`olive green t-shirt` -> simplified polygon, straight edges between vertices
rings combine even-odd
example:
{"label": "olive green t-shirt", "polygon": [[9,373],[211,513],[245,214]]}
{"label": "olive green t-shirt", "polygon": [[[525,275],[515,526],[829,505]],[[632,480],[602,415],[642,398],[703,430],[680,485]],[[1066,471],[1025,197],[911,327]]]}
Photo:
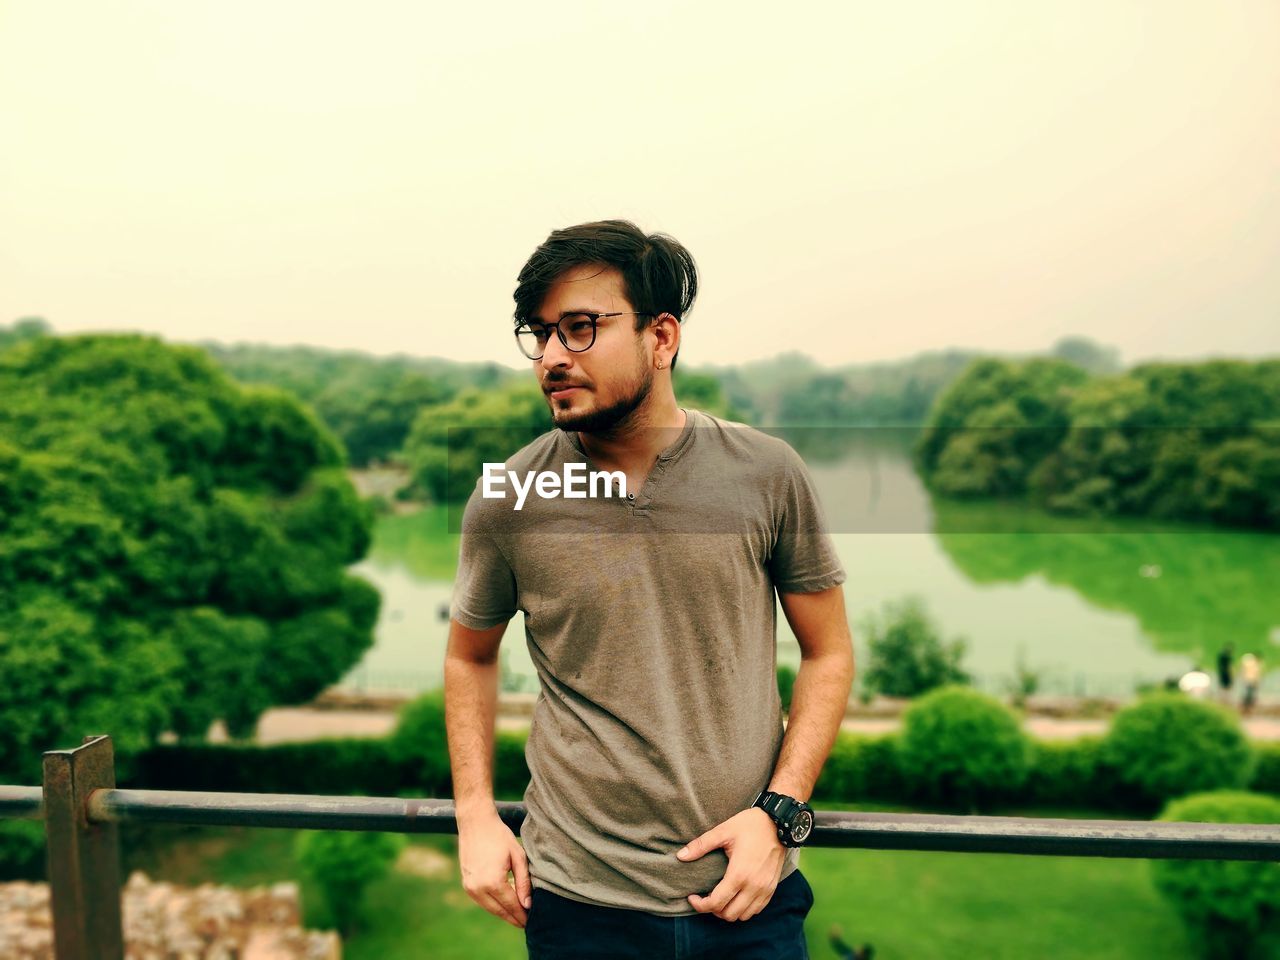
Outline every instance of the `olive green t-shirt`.
{"label": "olive green t-shirt", "polygon": [[[480,480],[465,509],[451,616],[474,630],[490,628],[523,611],[527,645],[541,684],[525,753],[532,778],[524,797],[527,815],[520,832],[534,885],[582,902],[669,915],[694,914],[688,894],[707,895],[724,876],[729,859],[721,848],[688,863],[674,856],[686,843],[749,806],[773,776],[785,729],[776,681],[776,592],[822,591],[846,580],[805,465],[788,443],[752,428],[688,409],[684,428],[668,428],[666,443],[642,489],[610,497],[539,496],[532,488],[520,507],[509,481],[503,499],[482,497]],[[505,470],[562,472],[566,463],[591,464],[576,434],[555,429],[508,458]],[[791,849],[781,875],[798,867],[799,849]]]}

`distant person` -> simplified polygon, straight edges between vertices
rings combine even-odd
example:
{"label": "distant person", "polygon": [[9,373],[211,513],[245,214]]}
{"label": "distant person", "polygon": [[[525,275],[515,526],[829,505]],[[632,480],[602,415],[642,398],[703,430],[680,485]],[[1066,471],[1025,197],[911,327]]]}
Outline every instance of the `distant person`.
{"label": "distant person", "polygon": [[872,960],[874,953],[874,948],[869,944],[864,944],[856,949],[852,947],[843,940],[843,930],[837,925],[833,925],[829,932],[829,939],[840,960]]}
{"label": "distant person", "polygon": [[1212,684],[1212,680],[1209,675],[1202,670],[1199,664],[1195,664],[1190,671],[1182,676],[1178,683],[1179,689],[1193,697],[1203,699]]}
{"label": "distant person", "polygon": [[1241,677],[1243,689],[1243,695],[1241,705],[1242,713],[1247,716],[1251,713],[1256,702],[1256,698],[1262,675],[1261,659],[1251,652],[1243,655],[1241,662]]}
{"label": "distant person", "polygon": [[1233,680],[1232,674],[1233,664],[1233,648],[1231,644],[1227,644],[1218,654],[1217,667],[1219,687],[1224,699],[1228,700]]}

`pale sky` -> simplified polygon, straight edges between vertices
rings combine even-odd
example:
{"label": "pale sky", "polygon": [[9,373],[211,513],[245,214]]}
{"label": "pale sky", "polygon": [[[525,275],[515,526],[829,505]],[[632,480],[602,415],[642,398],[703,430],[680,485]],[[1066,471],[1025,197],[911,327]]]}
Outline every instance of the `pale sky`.
{"label": "pale sky", "polygon": [[58,332],[140,329],[177,341],[293,343],[523,364],[510,334],[511,295],[519,266],[553,227],[620,216],[684,242],[702,268],[702,293],[684,328],[683,363],[737,363],[799,348],[827,365],[883,360],[951,346],[1025,352],[1077,333],[1120,348],[1123,358],[1280,355],[1280,3],[1189,0],[1032,2],[674,3],[181,2],[0,0],[0,323],[44,315]]}

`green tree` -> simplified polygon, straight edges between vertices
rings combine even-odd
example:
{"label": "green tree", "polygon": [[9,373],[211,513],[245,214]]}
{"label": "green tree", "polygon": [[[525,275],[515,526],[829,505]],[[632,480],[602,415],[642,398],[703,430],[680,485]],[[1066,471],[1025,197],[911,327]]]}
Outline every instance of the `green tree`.
{"label": "green tree", "polygon": [[[461,503],[469,497],[486,462],[502,462],[541,434],[555,428],[545,396],[531,378],[489,390],[467,389],[448,402],[422,408],[415,420],[404,445],[404,457],[412,473],[411,493],[428,496],[437,503]],[[682,370],[674,375],[677,401],[683,405],[733,420],[735,413],[714,377]]]}
{"label": "green tree", "polygon": [[290,393],[309,405],[343,443],[353,466],[365,466],[374,461],[395,458],[418,412],[425,406],[446,402],[466,388],[491,389],[519,378],[517,372],[497,364],[464,364],[438,358],[404,356],[381,357],[354,351],[337,351],[308,346],[276,347],[254,344],[225,345],[211,342],[201,345],[233,376],[243,383],[275,386]]}
{"label": "green tree", "polygon": [[1071,363],[1093,374],[1111,374],[1119,371],[1121,366],[1118,349],[1101,345],[1087,338],[1075,336],[1061,338],[1049,352],[1052,357]]}
{"label": "green tree", "polygon": [[916,459],[927,486],[939,493],[956,496],[1022,496],[1027,492],[1028,479],[1041,461],[1056,449],[1069,425],[1068,406],[1073,395],[1088,378],[1088,374],[1077,366],[1057,360],[1035,359],[1021,362],[987,359],[976,362],[941,395],[917,444]]}
{"label": "green tree", "polygon": [[1280,413],[1280,362],[1212,361],[1198,364],[1144,364],[1119,377],[1097,379],[1075,393],[1068,411],[1072,425],[1057,450],[1042,466],[1031,484],[1036,498],[1052,509],[1078,513],[1125,514],[1275,527],[1280,521],[1273,509],[1277,463],[1269,449]]}
{"label": "green tree", "polygon": [[413,491],[427,494],[436,503],[458,503],[467,501],[486,462],[503,462],[527,443],[554,426],[545,396],[532,381],[513,385],[500,390],[467,390],[446,404],[424,408],[417,416],[405,444],[404,455],[411,471]]}
{"label": "green tree", "polygon": [[1201,454],[1197,463],[1192,490],[1194,500],[1214,519],[1233,525],[1274,529],[1280,528],[1280,423],[1254,424],[1249,435],[1226,440],[1216,447]]}
{"label": "green tree", "polygon": [[[921,425],[936,395],[959,376],[976,355],[968,352],[951,350],[926,353],[898,362],[852,365],[829,371],[794,363],[784,365],[781,357],[773,374],[780,382],[772,390],[766,386],[758,391],[758,400],[749,394],[759,407],[771,408],[777,423],[811,426]],[[735,385],[726,387],[736,402],[741,388]],[[754,388],[758,376],[753,374],[749,381]]]}
{"label": "green tree", "polygon": [[1119,514],[1228,523],[1273,529],[1280,525],[1280,502],[1276,491],[1280,468],[1275,442],[1280,426],[1280,362],[1211,361],[1197,364],[1146,363],[1120,375],[1091,378],[1079,367],[1059,361],[1010,362],[986,359],[973,364],[940,398],[916,450],[917,463],[928,486],[937,493],[954,496],[1024,497],[1050,510],[1082,514]]}
{"label": "green tree", "polygon": [[17,783],[39,780],[40,751],[78,743],[85,733],[110,732],[126,776],[129,757],[169,729],[186,738],[202,738],[212,721],[223,718],[234,735],[250,733],[262,711],[275,704],[305,702],[345,673],[371,644],[379,603],[376,590],[344,569],[365,555],[372,519],[345,476],[341,446],[297,400],[274,389],[237,387],[201,350],[137,335],[37,337],[0,353],[0,776]]}
{"label": "green tree", "polygon": [[373,383],[356,390],[341,382],[330,386],[318,395],[315,401],[317,411],[344,442],[351,464],[363,466],[387,458],[399,452],[418,412],[424,408],[447,401],[453,394],[447,385],[417,374],[406,373],[400,380],[389,384]]}
{"label": "green tree", "polygon": [[869,661],[864,680],[866,686],[887,696],[914,697],[945,684],[970,682],[970,677],[960,666],[968,643],[964,637],[944,644],[937,628],[926,613],[923,600],[917,596],[910,596],[898,602],[887,602],[882,616],[868,615],[861,624],[869,643]]}
{"label": "green tree", "polygon": [[52,330],[46,321],[40,317],[25,317],[18,320],[10,326],[0,326],[0,350],[39,336],[47,336],[52,334]]}
{"label": "green tree", "polygon": [[683,407],[697,409],[724,419],[740,421],[741,415],[724,395],[721,383],[718,378],[711,374],[688,371],[682,367],[673,373],[673,388],[678,404]]}

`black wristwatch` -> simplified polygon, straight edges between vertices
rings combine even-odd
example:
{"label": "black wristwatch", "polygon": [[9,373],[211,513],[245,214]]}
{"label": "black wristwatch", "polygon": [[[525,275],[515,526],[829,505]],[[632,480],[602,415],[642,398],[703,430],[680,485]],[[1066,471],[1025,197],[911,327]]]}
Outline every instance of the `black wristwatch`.
{"label": "black wristwatch", "polygon": [[812,834],[814,819],[812,808],[808,804],[782,794],[762,791],[751,806],[762,808],[777,823],[779,840],[787,847],[801,847]]}

